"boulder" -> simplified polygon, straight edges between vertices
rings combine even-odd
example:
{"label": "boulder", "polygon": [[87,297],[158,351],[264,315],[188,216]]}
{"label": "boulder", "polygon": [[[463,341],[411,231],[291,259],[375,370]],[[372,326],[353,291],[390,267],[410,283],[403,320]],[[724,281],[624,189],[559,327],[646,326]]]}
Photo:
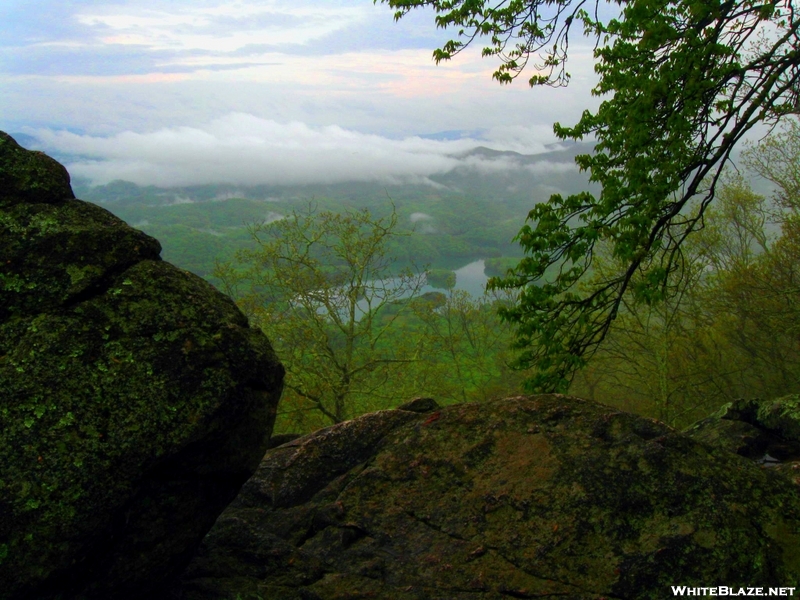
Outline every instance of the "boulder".
{"label": "boulder", "polygon": [[66,170],[47,155],[22,149],[11,137],[0,132],[0,580],[0,599],[45,598],[151,598],[165,581],[184,566],[215,519],[257,467],[267,446],[282,385],[283,370],[262,332],[252,329],[233,302],[201,279],[159,260],[159,242],[130,227],[102,208],[74,199]]}
{"label": "boulder", "polygon": [[233,599],[324,600],[361,598],[435,600],[559,597],[568,598],[672,598],[671,586],[793,586],[800,580],[800,501],[793,484],[745,458],[695,440],[660,423],[587,401],[560,395],[541,395],[438,408],[421,400],[403,410],[376,412],[294,440],[269,451],[256,472],[211,529],[172,595],[183,600]]}
{"label": "boulder", "polygon": [[686,429],[685,433],[691,437],[720,447],[764,464],[773,464],[800,461],[800,396],[795,394],[769,401],[740,399],[725,405],[715,414],[698,422]]}

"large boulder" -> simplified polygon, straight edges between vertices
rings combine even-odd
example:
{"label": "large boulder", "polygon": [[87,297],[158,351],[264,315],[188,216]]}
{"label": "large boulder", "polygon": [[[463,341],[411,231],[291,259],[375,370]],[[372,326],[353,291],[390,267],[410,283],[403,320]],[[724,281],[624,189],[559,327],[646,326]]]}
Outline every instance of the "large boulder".
{"label": "large boulder", "polygon": [[159,260],[159,242],[128,226],[102,208],[74,199],[66,170],[46,155],[21,148],[7,135],[0,132],[0,583],[0,598],[149,598],[164,581],[183,567],[214,520],[256,468],[267,446],[282,385],[283,370],[262,332],[252,329],[234,303],[201,279]]}
{"label": "large boulder", "polygon": [[753,399],[740,399],[724,405],[714,414],[688,427],[685,432],[693,438],[716,445],[751,459],[763,461],[791,461],[800,459],[800,396],[795,394],[768,401]]}
{"label": "large boulder", "polygon": [[794,394],[773,400],[739,399],[724,405],[713,415],[694,424],[685,430],[686,434],[693,438],[719,447],[751,459],[787,477],[795,484],[800,484],[800,396]]}
{"label": "large boulder", "polygon": [[663,424],[594,403],[560,395],[543,395],[448,407],[378,412],[325,429],[269,451],[255,474],[213,526],[173,595],[186,600],[230,599],[324,600],[360,598],[440,600],[558,597],[569,598],[672,598],[671,586],[795,586],[800,578],[800,499],[793,484],[744,458],[689,438]]}

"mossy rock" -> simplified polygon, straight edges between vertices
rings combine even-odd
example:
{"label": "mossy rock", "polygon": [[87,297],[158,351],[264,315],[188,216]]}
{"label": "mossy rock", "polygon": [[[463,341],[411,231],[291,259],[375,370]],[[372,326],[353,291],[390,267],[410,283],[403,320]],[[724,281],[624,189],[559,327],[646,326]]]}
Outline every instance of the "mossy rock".
{"label": "mossy rock", "polygon": [[692,425],[686,429],[687,435],[762,463],[766,456],[771,460],[794,462],[800,461],[800,396],[795,394],[768,401],[756,399],[740,399],[722,406],[717,413]]}
{"label": "mossy rock", "polygon": [[0,253],[4,264],[0,266],[0,319],[30,316],[55,310],[64,305],[79,303],[82,299],[94,296],[110,286],[116,277],[132,266],[143,260],[158,260],[161,249],[159,242],[140,231],[133,229],[104,209],[75,199],[56,204],[42,203],[20,203],[0,208]]}
{"label": "mossy rock", "polygon": [[19,146],[11,136],[0,130],[0,205],[4,208],[12,204],[33,202],[38,203],[59,203],[64,200],[75,198],[71,188],[69,174],[62,165],[44,153],[29,151]]}
{"label": "mossy rock", "polygon": [[264,334],[251,328],[233,302],[201,279],[158,259],[160,244],[102,209],[70,197],[67,172],[44,154],[25,151],[4,134],[0,136],[0,183],[7,186],[0,194],[0,368],[0,582],[1,599],[148,598],[185,564],[207,530],[258,464],[267,447],[282,386],[283,370]]}
{"label": "mossy rock", "polygon": [[591,402],[559,395],[542,395],[452,406],[421,413],[400,410],[375,413],[305,436],[268,452],[259,468],[212,528],[174,593],[185,600],[272,598],[281,600],[363,598],[433,600],[528,598],[671,598],[671,585],[794,586],[800,579],[800,500],[792,483],[746,459],[689,438],[663,424]]}

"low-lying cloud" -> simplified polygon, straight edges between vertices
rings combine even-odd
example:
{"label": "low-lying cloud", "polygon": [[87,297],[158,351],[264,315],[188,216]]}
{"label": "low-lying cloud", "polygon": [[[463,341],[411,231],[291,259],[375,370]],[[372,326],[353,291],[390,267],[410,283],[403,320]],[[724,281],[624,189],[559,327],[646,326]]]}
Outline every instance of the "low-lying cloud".
{"label": "low-lying cloud", "polygon": [[433,218],[432,216],[425,213],[419,212],[415,212],[410,215],[409,219],[411,223],[416,223],[422,221],[432,220]]}
{"label": "low-lying cloud", "polygon": [[409,218],[410,222],[415,225],[415,229],[419,232],[425,234],[431,234],[438,233],[437,228],[432,224],[433,218],[431,215],[420,212],[413,212]]}
{"label": "low-lying cloud", "polygon": [[[495,150],[521,149],[519,137],[524,131],[516,130],[506,145],[500,133],[490,131],[484,139],[435,140],[416,136],[398,139],[363,133],[334,126],[313,127],[300,122],[281,123],[247,114],[233,113],[202,126],[169,128],[147,133],[124,132],[104,137],[43,129],[31,131],[48,151],[67,157],[66,165],[73,176],[84,178],[98,185],[117,180],[125,180],[141,185],[172,187],[221,183],[240,185],[274,185],[329,184],[350,181],[374,181],[388,183],[434,183],[428,178],[460,168],[489,172],[518,169],[522,166],[513,156],[491,157],[469,151],[488,144]],[[524,147],[531,153],[545,151],[544,144],[531,138],[531,131]],[[549,163],[554,171],[565,169],[561,163]],[[543,163],[536,168],[548,169]]]}

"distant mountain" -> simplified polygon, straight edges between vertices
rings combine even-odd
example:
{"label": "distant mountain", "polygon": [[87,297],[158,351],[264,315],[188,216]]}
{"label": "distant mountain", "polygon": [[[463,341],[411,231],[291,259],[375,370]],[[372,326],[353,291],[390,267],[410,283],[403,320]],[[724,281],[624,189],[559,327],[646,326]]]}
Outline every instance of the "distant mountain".
{"label": "distant mountain", "polygon": [[586,189],[589,179],[578,171],[573,161],[576,155],[591,152],[593,145],[586,143],[554,144],[549,151],[537,154],[527,154],[481,146],[453,155],[461,164],[449,172],[430,176],[427,183],[419,181],[413,183],[355,182],[282,186],[270,185],[249,186],[222,184],[168,188],[141,186],[128,182],[116,181],[100,186],[91,186],[80,180],[74,182],[75,193],[83,199],[105,204],[132,204],[165,205],[192,202],[209,202],[237,198],[266,202],[306,202],[313,199],[329,199],[335,202],[353,205],[370,205],[377,199],[389,197],[398,202],[412,201],[421,197],[446,199],[460,197],[469,197],[478,201],[516,206],[526,211],[535,203],[547,200],[553,193],[570,194]]}
{"label": "distant mountain", "polygon": [[586,142],[559,143],[547,145],[547,152],[534,154],[524,154],[513,151],[496,150],[485,146],[481,146],[453,155],[460,158],[474,156],[489,159],[498,159],[505,158],[512,159],[524,164],[531,164],[539,162],[566,162],[573,163],[575,156],[592,152],[594,144]]}
{"label": "distant mountain", "polygon": [[590,143],[554,144],[549,151],[536,154],[526,154],[480,146],[457,155],[463,164],[448,173],[432,176],[431,180],[452,192],[483,199],[492,202],[501,202],[529,209],[532,204],[548,200],[554,194],[570,194],[592,188],[586,175],[579,172],[574,159],[579,154],[591,153],[594,145]]}
{"label": "distant mountain", "polygon": [[[510,207],[516,206],[527,211],[532,204],[546,200],[554,193],[571,194],[587,188],[588,178],[577,171],[574,161],[575,155],[592,152],[591,143],[559,142],[548,145],[546,152],[531,154],[496,149],[484,144],[452,155],[459,163],[451,171],[430,176],[412,183],[370,182],[358,181],[329,184],[243,186],[224,184],[164,188],[137,185],[127,181],[114,181],[106,185],[92,186],[89,181],[73,176],[73,188],[78,196],[96,203],[120,205],[140,204],[158,206],[192,202],[207,202],[238,198],[258,201],[295,203],[324,198],[340,203],[355,205],[369,205],[377,198],[390,197],[398,201],[414,201],[419,197],[442,198],[467,197],[489,203],[502,203]],[[46,149],[36,136],[24,133],[14,133],[13,137],[25,148],[45,151],[58,161],[68,165],[84,157],[54,152]],[[482,130],[450,130],[419,135],[428,139],[450,140],[481,137]]]}
{"label": "distant mountain", "polygon": [[230,260],[238,250],[250,247],[252,240],[245,225],[270,222],[313,203],[318,211],[368,208],[375,216],[386,216],[392,209],[397,216],[397,227],[404,237],[391,248],[400,265],[429,265],[434,268],[453,270],[477,260],[504,257],[507,262],[521,256],[521,251],[514,239],[525,221],[525,217],[536,203],[547,201],[554,194],[567,194],[587,189],[588,179],[574,164],[574,155],[591,151],[591,144],[555,145],[541,154],[528,154],[479,146],[455,156],[451,171],[404,183],[357,181],[329,184],[247,186],[224,184],[163,188],[118,181],[95,187],[77,178],[73,179],[73,188],[78,198],[103,205],[124,220],[160,240],[164,259],[205,277],[210,277],[218,260]]}
{"label": "distant mountain", "polygon": [[507,158],[511,158],[518,159],[527,156],[520,153],[512,151],[505,151],[497,150],[483,146],[479,146],[472,149],[451,155],[460,158],[471,157],[471,156],[490,159]]}

